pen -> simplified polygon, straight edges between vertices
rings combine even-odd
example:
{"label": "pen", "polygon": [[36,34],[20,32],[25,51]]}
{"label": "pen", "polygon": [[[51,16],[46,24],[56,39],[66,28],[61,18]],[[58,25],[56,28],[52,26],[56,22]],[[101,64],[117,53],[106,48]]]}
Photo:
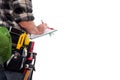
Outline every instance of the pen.
{"label": "pen", "polygon": [[42,24],[44,24],[43,20],[41,20]]}

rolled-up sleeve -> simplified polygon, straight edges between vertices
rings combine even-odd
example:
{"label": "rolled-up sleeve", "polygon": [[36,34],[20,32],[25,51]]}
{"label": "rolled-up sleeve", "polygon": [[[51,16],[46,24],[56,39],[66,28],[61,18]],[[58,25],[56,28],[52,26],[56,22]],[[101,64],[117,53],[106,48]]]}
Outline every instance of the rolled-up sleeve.
{"label": "rolled-up sleeve", "polygon": [[32,4],[31,0],[14,0],[13,3],[13,11],[14,9],[13,16],[14,14],[14,19],[16,22],[27,21],[33,21],[34,19],[34,17],[32,12],[33,12],[32,8]]}

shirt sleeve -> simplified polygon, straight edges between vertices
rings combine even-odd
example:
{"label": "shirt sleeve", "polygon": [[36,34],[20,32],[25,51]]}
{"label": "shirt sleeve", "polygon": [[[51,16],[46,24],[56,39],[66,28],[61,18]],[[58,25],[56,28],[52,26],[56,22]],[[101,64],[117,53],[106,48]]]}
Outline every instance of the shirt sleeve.
{"label": "shirt sleeve", "polygon": [[33,21],[34,19],[33,13],[31,12],[33,12],[32,8],[32,4],[31,0],[13,0],[13,11],[14,19],[16,22],[27,21]]}

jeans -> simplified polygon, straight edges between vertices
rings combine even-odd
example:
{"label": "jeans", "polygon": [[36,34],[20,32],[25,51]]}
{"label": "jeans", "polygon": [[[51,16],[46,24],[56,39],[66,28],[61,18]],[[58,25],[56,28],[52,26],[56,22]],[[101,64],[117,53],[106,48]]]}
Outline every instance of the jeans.
{"label": "jeans", "polygon": [[0,80],[7,80],[6,76],[3,70],[1,70],[0,73]]}
{"label": "jeans", "polygon": [[0,80],[23,80],[24,76],[22,73],[15,72],[9,71],[0,71]]}
{"label": "jeans", "polygon": [[4,71],[4,72],[6,76],[7,80],[23,80],[24,76],[24,74],[19,72],[8,71]]}
{"label": "jeans", "polygon": [[5,76],[3,65],[0,64],[0,80],[7,80],[6,75]]}
{"label": "jeans", "polygon": [[24,74],[19,72],[8,71],[4,70],[3,66],[0,64],[0,80],[23,80],[24,76]]}

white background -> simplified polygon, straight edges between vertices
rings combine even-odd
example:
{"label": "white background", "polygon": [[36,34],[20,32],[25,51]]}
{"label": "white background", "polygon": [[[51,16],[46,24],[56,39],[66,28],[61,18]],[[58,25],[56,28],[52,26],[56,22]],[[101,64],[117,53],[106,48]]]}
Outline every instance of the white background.
{"label": "white background", "polygon": [[40,24],[41,23],[41,19],[49,25],[49,26],[54,28],[58,30],[51,38],[47,35],[34,40],[36,42],[35,46],[34,51],[38,53],[37,57],[36,70],[34,73],[33,80],[120,80],[120,4],[119,0],[33,0],[33,7],[36,25]]}

